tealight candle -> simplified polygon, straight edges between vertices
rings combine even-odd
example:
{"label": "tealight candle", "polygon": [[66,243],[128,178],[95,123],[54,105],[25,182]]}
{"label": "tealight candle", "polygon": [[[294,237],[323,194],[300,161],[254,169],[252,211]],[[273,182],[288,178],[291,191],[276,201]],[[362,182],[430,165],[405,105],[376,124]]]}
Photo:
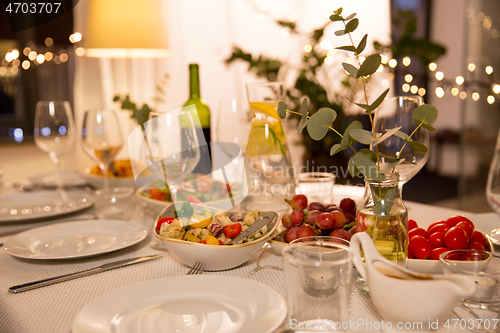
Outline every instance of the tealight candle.
{"label": "tealight candle", "polygon": [[485,301],[495,296],[495,287],[496,283],[494,279],[486,276],[464,275],[468,278],[474,281],[476,285],[476,291],[473,296],[473,298],[479,301]]}
{"label": "tealight candle", "polygon": [[332,270],[321,268],[310,270],[307,274],[305,284],[305,290],[309,295],[317,297],[327,297],[333,294],[335,290],[338,285],[338,282],[334,273]]}

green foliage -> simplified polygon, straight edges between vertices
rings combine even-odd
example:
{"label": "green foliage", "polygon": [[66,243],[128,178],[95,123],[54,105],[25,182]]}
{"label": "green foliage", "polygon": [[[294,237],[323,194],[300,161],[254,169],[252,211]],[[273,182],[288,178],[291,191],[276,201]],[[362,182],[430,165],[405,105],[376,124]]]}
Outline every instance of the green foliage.
{"label": "green foliage", "polygon": [[152,110],[147,104],[143,104],[140,109],[136,107],[136,104],[131,101],[128,94],[125,96],[115,95],[113,99],[114,102],[121,102],[121,109],[128,110],[132,111],[130,117],[136,120],[138,124],[142,126],[144,122],[148,121],[149,114]]}

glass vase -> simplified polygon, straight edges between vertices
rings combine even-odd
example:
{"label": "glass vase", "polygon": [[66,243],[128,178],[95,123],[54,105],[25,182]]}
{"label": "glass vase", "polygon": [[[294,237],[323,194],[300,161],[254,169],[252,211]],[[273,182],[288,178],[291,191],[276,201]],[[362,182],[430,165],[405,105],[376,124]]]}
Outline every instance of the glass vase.
{"label": "glass vase", "polygon": [[395,173],[390,173],[384,180],[379,181],[365,177],[365,193],[363,199],[357,206],[356,219],[356,223],[357,231],[364,231],[370,235],[379,253],[387,259],[394,262],[400,266],[406,269],[408,254],[408,235],[407,231],[408,223],[408,215],[407,210],[400,196],[399,181],[399,174]]}

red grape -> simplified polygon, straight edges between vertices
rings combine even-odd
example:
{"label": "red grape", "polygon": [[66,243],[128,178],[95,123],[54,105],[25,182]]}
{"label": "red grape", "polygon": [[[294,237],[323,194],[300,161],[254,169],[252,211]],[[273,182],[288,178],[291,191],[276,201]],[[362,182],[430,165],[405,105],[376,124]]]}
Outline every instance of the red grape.
{"label": "red grape", "polygon": [[347,240],[348,242],[350,239],[350,237],[348,232],[342,229],[335,229],[337,230],[333,230],[330,234],[331,237],[335,237]]}
{"label": "red grape", "polygon": [[291,220],[291,214],[289,213],[287,213],[283,215],[282,219],[282,223],[285,228],[290,228],[294,226],[294,225]]}
{"label": "red grape", "polygon": [[318,202],[313,202],[309,204],[309,211],[315,210],[323,212],[325,211],[325,206],[322,204]]}
{"label": "red grape", "polygon": [[344,214],[340,211],[334,211],[330,213],[334,218],[335,223],[334,228],[335,229],[339,229],[343,227],[346,221]]}
{"label": "red grape", "polygon": [[356,226],[354,226],[349,230],[349,234],[350,238],[358,231],[355,230],[357,230]]}
{"label": "red grape", "polygon": [[287,243],[288,243],[298,238],[298,233],[299,227],[293,227],[289,229],[284,238]]}
{"label": "red grape", "polygon": [[332,206],[328,208],[327,207],[326,212],[330,212],[329,213],[333,211],[339,211],[343,212],[342,211],[339,207],[335,206]]}
{"label": "red grape", "polygon": [[314,236],[314,229],[309,224],[305,224],[300,226],[297,233],[299,239],[300,238]]}
{"label": "red grape", "polygon": [[323,230],[334,229],[335,223],[335,219],[333,215],[329,213],[323,213],[319,215],[318,215],[316,219],[316,224],[319,228]]}
{"label": "red grape", "polygon": [[294,196],[291,201],[291,206],[293,210],[297,210],[301,211],[305,209],[307,206],[307,197],[304,195],[302,194],[298,194]]}
{"label": "red grape", "polygon": [[304,218],[304,214],[302,210],[295,210],[290,214],[291,222],[296,225],[299,224],[300,224],[303,222]]}
{"label": "red grape", "polygon": [[354,215],[349,213],[346,213],[344,214],[346,221],[345,223],[348,224],[354,221],[355,221],[355,217]]}
{"label": "red grape", "polygon": [[345,198],[343,199],[342,199],[339,205],[340,209],[345,213],[347,213],[354,214],[356,209],[356,205],[355,201],[350,198]]}
{"label": "red grape", "polygon": [[316,223],[317,216],[318,216],[323,213],[322,212],[317,210],[313,210],[309,211],[306,222],[311,225],[314,225],[315,221]]}

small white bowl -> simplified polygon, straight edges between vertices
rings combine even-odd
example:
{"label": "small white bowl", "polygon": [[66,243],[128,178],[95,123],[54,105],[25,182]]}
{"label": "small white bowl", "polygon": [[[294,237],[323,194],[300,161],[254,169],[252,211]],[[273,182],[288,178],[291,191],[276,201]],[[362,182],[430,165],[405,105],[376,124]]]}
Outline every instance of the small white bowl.
{"label": "small white bowl", "polygon": [[[159,235],[156,229],[156,224],[159,219],[165,217],[173,217],[173,212],[176,206],[172,205],[162,212],[153,226],[154,235],[163,243],[170,253],[188,266],[192,266],[198,261],[205,263],[205,270],[210,271],[216,271],[227,270],[241,265],[253,257],[254,254],[260,250],[268,239],[273,235],[279,224],[278,214],[274,212],[262,212],[262,215],[270,216],[273,220],[269,226],[267,234],[256,240],[246,243],[231,245],[210,245],[185,241],[180,239],[170,238],[164,238]],[[205,208],[212,209],[214,208],[198,205],[193,205],[196,211]]]}

